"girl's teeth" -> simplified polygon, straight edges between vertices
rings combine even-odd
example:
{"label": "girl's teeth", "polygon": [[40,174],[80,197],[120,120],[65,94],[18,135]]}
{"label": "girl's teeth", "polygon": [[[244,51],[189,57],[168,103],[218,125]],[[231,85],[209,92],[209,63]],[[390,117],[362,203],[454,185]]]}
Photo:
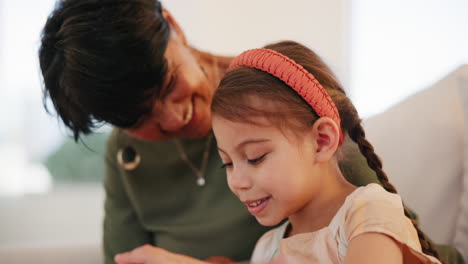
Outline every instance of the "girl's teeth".
{"label": "girl's teeth", "polygon": [[261,204],[266,199],[261,199],[263,200],[260,200],[250,203],[249,204],[250,207],[255,207]]}

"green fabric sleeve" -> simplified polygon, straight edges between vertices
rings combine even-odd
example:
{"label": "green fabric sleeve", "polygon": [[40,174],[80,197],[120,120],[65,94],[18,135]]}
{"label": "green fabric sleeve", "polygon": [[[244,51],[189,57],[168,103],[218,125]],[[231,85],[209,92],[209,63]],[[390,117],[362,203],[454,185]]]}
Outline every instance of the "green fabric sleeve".
{"label": "green fabric sleeve", "polygon": [[[111,148],[116,144],[110,145],[109,143],[105,159],[106,165],[104,181],[105,195],[105,212],[103,230],[103,244],[105,263],[108,264],[115,263],[113,259],[116,254],[131,250],[139,246],[146,244],[153,244],[152,238],[152,234],[146,231],[141,225],[131,204],[121,178],[122,177],[115,162],[115,158],[109,155],[117,152]],[[116,135],[111,135],[111,140]]]}
{"label": "green fabric sleeve", "polygon": [[435,244],[435,247],[444,263],[447,264],[464,264],[465,262],[462,256],[459,251],[455,248],[450,246],[444,245]]}
{"label": "green fabric sleeve", "polygon": [[344,158],[341,158],[339,162],[340,169],[347,180],[351,183],[356,186],[364,186],[370,183],[375,183],[380,184],[375,172],[368,166],[366,158],[362,155],[359,149],[357,144],[348,137],[346,137],[341,151]]}

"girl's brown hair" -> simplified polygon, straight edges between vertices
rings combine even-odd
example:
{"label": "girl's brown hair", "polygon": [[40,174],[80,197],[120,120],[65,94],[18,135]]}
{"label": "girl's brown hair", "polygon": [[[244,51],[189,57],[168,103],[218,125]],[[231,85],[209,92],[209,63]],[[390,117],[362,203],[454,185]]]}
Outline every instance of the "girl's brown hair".
{"label": "girl's brown hair", "polygon": [[[212,107],[212,112],[228,120],[251,123],[255,123],[254,117],[263,117],[283,130],[287,128],[291,132],[309,128],[319,118],[314,110],[292,89],[279,79],[268,73],[252,68],[243,66],[235,68],[227,72],[213,98]],[[298,43],[290,41],[285,41],[265,46],[264,48],[274,50],[290,58],[301,65],[315,77],[328,93],[337,107],[341,120],[341,128],[344,135],[348,135],[358,145],[361,152],[365,157],[370,168],[374,170],[383,188],[392,193],[397,193],[396,188],[390,183],[386,174],[382,169],[382,162],[376,154],[372,145],[367,140],[358,113],[335,76],[319,56],[309,49]],[[416,230],[424,253],[440,259],[438,253],[411,217],[406,207],[405,214],[412,222]],[[252,100],[261,101],[261,108],[258,102],[252,105]]]}

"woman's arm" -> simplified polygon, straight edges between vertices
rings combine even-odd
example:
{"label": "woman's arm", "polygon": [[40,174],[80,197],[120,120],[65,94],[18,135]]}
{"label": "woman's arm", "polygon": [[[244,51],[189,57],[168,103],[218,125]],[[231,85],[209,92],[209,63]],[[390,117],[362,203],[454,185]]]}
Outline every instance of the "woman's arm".
{"label": "woman's arm", "polygon": [[382,264],[399,264],[403,263],[403,254],[399,243],[394,240],[390,237],[386,235],[378,233],[364,233],[357,236],[350,241],[347,253],[345,257],[345,264],[373,264],[377,263]]}

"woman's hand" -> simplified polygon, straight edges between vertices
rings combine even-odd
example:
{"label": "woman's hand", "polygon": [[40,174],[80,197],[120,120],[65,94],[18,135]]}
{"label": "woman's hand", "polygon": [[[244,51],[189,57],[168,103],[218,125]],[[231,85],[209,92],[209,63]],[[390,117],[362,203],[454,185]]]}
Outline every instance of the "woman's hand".
{"label": "woman's hand", "polygon": [[[218,256],[214,256],[209,258],[205,261],[200,260],[195,258],[184,255],[173,253],[164,249],[150,245],[145,245],[124,253],[118,254],[113,258],[117,264],[226,264],[230,263],[234,264],[236,262],[226,257]],[[287,262],[279,261],[274,261],[266,264],[284,264]]]}
{"label": "woman's hand", "polygon": [[117,264],[180,264],[207,264],[210,262],[205,262],[191,257],[179,254],[173,253],[164,249],[150,245],[145,245],[124,253],[118,254],[113,258]]}

